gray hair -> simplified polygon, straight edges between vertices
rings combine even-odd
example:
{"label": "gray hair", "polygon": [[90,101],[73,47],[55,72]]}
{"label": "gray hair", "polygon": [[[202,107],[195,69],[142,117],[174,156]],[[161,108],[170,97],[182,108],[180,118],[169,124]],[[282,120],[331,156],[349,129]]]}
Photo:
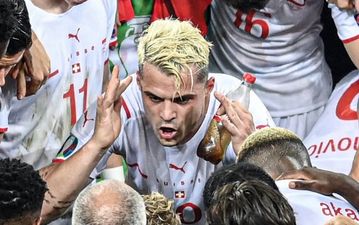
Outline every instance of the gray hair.
{"label": "gray hair", "polygon": [[77,198],[74,204],[73,210],[72,223],[74,225],[146,225],[146,214],[144,202],[139,193],[124,183],[116,180],[105,180],[105,181],[89,186],[82,191]]}

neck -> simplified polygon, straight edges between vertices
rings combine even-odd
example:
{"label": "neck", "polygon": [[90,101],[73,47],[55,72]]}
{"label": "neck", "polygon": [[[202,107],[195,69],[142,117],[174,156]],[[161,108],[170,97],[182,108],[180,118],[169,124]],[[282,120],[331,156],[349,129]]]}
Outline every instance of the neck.
{"label": "neck", "polygon": [[72,6],[67,1],[63,0],[32,0],[32,2],[33,4],[47,12],[56,14],[60,14],[65,12],[69,10]]}

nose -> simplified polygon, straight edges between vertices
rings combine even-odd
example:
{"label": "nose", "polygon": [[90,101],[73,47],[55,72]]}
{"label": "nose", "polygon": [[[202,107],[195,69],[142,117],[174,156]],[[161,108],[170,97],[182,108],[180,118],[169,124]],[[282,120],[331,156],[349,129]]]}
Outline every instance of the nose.
{"label": "nose", "polygon": [[171,121],[176,118],[175,104],[171,101],[169,100],[165,100],[163,103],[163,110],[161,110],[160,115],[161,119],[168,122]]}

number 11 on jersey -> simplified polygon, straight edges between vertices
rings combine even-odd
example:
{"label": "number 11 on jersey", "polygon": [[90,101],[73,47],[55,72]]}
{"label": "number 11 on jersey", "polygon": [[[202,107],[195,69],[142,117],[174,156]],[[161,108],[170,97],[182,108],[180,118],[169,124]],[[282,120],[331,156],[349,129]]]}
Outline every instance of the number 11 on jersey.
{"label": "number 11 on jersey", "polygon": [[71,125],[73,126],[77,121],[78,116],[77,118],[76,112],[78,101],[75,100],[81,97],[82,94],[83,100],[83,105],[81,114],[86,111],[87,107],[87,99],[88,85],[88,81],[87,77],[84,81],[83,86],[77,90],[75,90],[73,82],[72,84],[71,84],[69,89],[63,96],[64,99],[69,98],[70,103],[71,117]]}

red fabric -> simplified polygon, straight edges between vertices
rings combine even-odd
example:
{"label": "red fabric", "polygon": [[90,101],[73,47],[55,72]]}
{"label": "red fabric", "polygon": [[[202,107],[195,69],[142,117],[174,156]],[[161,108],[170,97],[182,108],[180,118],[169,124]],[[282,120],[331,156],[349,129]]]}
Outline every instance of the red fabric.
{"label": "red fabric", "polygon": [[127,21],[131,19],[135,16],[134,10],[133,9],[131,0],[118,0],[117,13],[118,11],[118,19],[121,23]]}
{"label": "red fabric", "polygon": [[[174,10],[178,19],[183,20],[191,20],[193,24],[199,28],[204,36],[207,34],[208,28],[206,22],[205,13],[207,9],[211,3],[211,0],[171,0]],[[135,16],[134,13],[131,2],[131,0],[118,0],[118,4],[119,20],[122,21],[127,21]],[[154,0],[153,15],[152,13],[151,22],[157,19],[161,19],[171,16],[165,4],[164,0]]]}

